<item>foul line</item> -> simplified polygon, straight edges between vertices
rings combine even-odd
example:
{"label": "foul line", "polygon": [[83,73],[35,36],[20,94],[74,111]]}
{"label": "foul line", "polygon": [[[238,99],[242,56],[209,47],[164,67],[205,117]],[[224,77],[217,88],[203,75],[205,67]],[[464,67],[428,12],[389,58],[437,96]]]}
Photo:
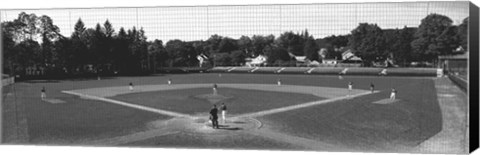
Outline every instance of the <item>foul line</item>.
{"label": "foul line", "polygon": [[[295,105],[284,107],[273,109],[262,111],[251,113],[244,114],[238,115],[232,118],[241,117],[255,117],[273,114],[297,109],[308,107],[316,105],[323,104],[331,102],[339,101],[340,100],[349,99],[365,95],[369,94],[373,94],[370,92],[366,92],[357,94],[354,95],[341,97],[333,98],[317,101],[309,102],[302,104]],[[373,93],[377,93],[380,91],[376,91]]]}
{"label": "foul line", "polygon": [[108,102],[120,105],[137,109],[147,111],[165,115],[176,117],[180,117],[193,118],[192,116],[175,112],[174,112],[163,110],[153,108],[139,105],[129,103],[115,100],[102,97],[99,97],[91,95],[84,94],[68,91],[61,91],[64,93],[78,96],[92,99],[97,100]]}

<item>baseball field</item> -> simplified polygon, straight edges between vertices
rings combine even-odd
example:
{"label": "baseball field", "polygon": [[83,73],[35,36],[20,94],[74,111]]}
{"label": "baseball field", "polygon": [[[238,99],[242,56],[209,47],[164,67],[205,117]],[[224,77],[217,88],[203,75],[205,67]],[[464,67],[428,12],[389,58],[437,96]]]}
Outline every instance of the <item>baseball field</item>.
{"label": "baseball field", "polygon": [[[466,95],[462,92],[445,77],[346,76],[316,75],[209,73],[194,73],[190,74],[168,74],[133,77],[113,77],[97,79],[43,80],[18,82],[4,87],[3,93],[4,139],[7,144],[107,146],[170,147],[181,148],[210,148],[288,150],[392,152],[420,152],[424,153],[447,152],[457,153],[465,151],[467,107]],[[213,104],[220,105],[222,102],[228,107],[226,120],[219,119],[221,129],[213,129],[210,124],[208,113]],[[392,87],[398,91],[395,100],[389,100]],[[44,86],[47,96],[43,101],[40,97],[40,91]],[[213,83],[218,85],[218,94],[212,94]],[[348,91],[348,82],[353,82],[353,89]],[[371,82],[375,87],[373,93],[370,89]],[[133,90],[129,90],[129,83],[133,83]],[[173,84],[166,84],[170,78]],[[281,86],[276,82],[281,79]]]}

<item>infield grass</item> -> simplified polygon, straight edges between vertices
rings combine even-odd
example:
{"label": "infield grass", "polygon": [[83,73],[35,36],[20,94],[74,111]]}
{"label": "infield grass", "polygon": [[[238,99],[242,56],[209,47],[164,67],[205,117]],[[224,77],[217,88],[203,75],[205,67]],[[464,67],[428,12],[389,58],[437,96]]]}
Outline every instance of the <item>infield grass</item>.
{"label": "infield grass", "polygon": [[220,106],[220,103],[225,103],[229,114],[240,114],[265,110],[299,104],[324,99],[313,95],[294,93],[287,93],[266,91],[224,88],[219,88],[219,94],[229,98],[218,103],[212,103],[204,99],[196,97],[205,94],[211,94],[212,90],[208,88],[196,88],[194,89],[187,89],[163,91],[136,93],[115,96],[110,98],[114,99],[140,105],[187,114],[193,114],[193,115],[202,113],[207,114],[211,108],[213,104]]}

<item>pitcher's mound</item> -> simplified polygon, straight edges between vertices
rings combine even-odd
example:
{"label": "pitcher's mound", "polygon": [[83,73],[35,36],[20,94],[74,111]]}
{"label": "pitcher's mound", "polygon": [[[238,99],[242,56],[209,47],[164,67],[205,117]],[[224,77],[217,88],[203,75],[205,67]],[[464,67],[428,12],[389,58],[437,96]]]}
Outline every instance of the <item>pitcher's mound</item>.
{"label": "pitcher's mound", "polygon": [[197,95],[193,97],[200,99],[204,99],[208,101],[213,104],[216,103],[229,99],[234,98],[231,96],[226,96],[219,94],[203,94],[201,95]]}
{"label": "pitcher's mound", "polygon": [[375,104],[391,104],[399,101],[399,99],[391,100],[388,98],[386,99],[379,100],[371,103]]}
{"label": "pitcher's mound", "polygon": [[51,98],[52,99],[44,99],[43,101],[53,104],[57,104],[66,103],[65,101],[59,99],[55,99]]}

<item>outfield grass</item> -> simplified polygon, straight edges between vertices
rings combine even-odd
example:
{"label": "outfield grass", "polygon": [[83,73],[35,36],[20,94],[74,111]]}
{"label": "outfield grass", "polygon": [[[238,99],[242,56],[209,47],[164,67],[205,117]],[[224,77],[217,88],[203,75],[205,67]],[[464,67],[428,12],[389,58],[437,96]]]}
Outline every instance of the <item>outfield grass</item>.
{"label": "outfield grass", "polygon": [[[207,114],[212,107],[212,103],[204,99],[199,98],[195,96],[206,94],[212,94],[212,89],[206,88],[197,88],[193,89],[184,89],[178,90],[160,91],[128,94],[111,97],[113,99],[160,109],[183,113],[186,114]],[[219,88],[219,94],[228,97],[232,97],[223,101],[221,101],[227,105],[228,114],[240,114],[260,111],[270,109],[277,108],[314,101],[321,100],[322,98],[313,95],[293,93],[286,93],[265,91],[223,88]],[[219,103],[214,103],[219,107],[221,102]]]}
{"label": "outfield grass", "polygon": [[400,101],[390,104],[373,104],[371,103],[386,98],[390,93],[386,91],[376,94],[368,95],[350,100],[346,100],[307,108],[300,109],[288,112],[269,115],[259,118],[261,121],[273,126],[275,130],[302,137],[311,138],[339,145],[343,145],[361,150],[382,151],[388,150],[390,147],[399,145],[410,146],[414,146],[434,135],[440,131],[442,126],[442,120],[433,83],[431,80],[413,80],[402,85],[397,85],[396,88],[400,92],[397,97]]}

